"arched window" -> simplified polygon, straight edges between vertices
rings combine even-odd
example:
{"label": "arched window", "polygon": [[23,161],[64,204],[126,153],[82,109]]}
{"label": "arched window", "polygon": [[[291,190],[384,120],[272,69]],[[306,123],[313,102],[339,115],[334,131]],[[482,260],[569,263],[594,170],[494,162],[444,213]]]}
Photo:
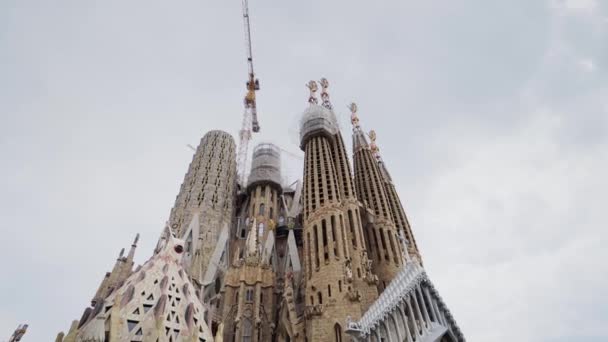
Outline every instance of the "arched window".
{"label": "arched window", "polygon": [[322,293],[320,292],[318,292],[318,298],[319,304],[323,304],[322,297]]}
{"label": "arched window", "polygon": [[269,212],[269,218],[272,218],[273,216],[273,209],[274,208],[270,207]]}
{"label": "arched window", "polygon": [[262,203],[261,205],[260,203],[259,210],[258,214],[260,215],[264,215],[265,209],[265,205]]}
{"label": "arched window", "polygon": [[337,342],[342,342],[342,331],[341,327],[337,322],[334,326],[334,334],[335,336],[334,341]]}

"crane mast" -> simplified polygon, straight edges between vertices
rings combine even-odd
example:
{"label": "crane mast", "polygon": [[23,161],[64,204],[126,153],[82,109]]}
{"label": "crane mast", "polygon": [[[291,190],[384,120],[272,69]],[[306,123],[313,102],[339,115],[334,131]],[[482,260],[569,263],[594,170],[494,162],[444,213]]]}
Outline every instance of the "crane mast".
{"label": "crane mast", "polygon": [[247,57],[248,71],[248,79],[246,85],[247,90],[244,100],[244,110],[242,124],[239,134],[239,146],[237,156],[237,165],[240,183],[244,188],[246,179],[246,168],[249,143],[251,139],[252,132],[257,133],[260,129],[257,117],[256,96],[255,92],[259,89],[259,81],[255,77],[253,65],[251,37],[249,14],[248,4],[248,0],[242,0],[242,5],[244,25],[245,35],[245,44]]}

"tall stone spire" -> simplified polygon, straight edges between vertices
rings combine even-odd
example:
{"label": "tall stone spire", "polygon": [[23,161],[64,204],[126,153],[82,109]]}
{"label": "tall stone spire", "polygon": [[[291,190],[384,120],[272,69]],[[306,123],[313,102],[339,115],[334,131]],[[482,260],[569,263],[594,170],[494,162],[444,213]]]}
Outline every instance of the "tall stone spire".
{"label": "tall stone spire", "polygon": [[376,135],[375,131],[370,131],[370,137],[372,141],[372,152],[376,159],[378,167],[382,176],[382,179],[387,196],[391,214],[398,231],[403,232],[407,241],[408,251],[409,255],[418,258],[422,263],[422,258],[408,219],[401,201],[389,172],[380,154],[379,149],[376,145]]}
{"label": "tall stone spire", "polygon": [[[304,171],[303,217],[304,223],[304,255],[306,274],[306,303],[305,316],[307,320],[306,330],[308,341],[343,340],[343,324],[347,315],[359,316],[377,296],[375,285],[376,280],[371,273],[366,272],[367,259],[361,231],[356,198],[352,190],[352,180],[335,115],[327,105],[321,106],[311,102],[303,114],[300,130],[301,149],[305,152]],[[322,81],[323,93],[327,93],[328,81]],[[323,96],[329,103],[329,95]],[[324,318],[332,317],[335,321]]]}
{"label": "tall stone spire", "polygon": [[[220,239],[222,227],[232,223],[232,218],[234,211],[234,197],[236,189],[236,145],[231,135],[225,132],[217,130],[206,133],[201,140],[197,148],[184,179],[171,212],[169,222],[175,235],[187,241],[197,242],[197,244],[189,243],[188,246],[196,247],[196,250],[187,250],[186,254],[194,256],[199,252],[198,264],[190,263],[189,268],[189,273],[199,272],[194,268],[200,268],[200,273],[205,275],[217,246],[221,243]],[[189,227],[197,213],[199,216],[198,227]],[[196,232],[198,236],[188,236],[192,232]]]}
{"label": "tall stone spire", "polygon": [[375,147],[375,143],[368,144],[365,134],[360,126],[357,111],[357,107],[354,103],[350,105],[351,113],[351,121],[353,125],[353,154],[355,177],[355,183],[357,195],[374,214],[373,223],[366,226],[365,230],[373,263],[374,273],[380,278],[379,290],[382,291],[395,276],[398,272],[403,263],[403,254],[395,225],[392,219],[392,215],[382,176],[372,151]]}

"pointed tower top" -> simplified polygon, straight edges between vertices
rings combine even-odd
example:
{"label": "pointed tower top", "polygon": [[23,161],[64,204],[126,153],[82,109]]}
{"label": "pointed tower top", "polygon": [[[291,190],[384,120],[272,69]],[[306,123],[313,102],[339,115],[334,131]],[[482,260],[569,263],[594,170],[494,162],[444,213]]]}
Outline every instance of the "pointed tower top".
{"label": "pointed tower top", "polygon": [[370,149],[373,155],[377,158],[379,158],[379,149],[376,144],[376,132],[373,130],[371,130],[368,135],[370,139],[371,143],[370,144]]}
{"label": "pointed tower top", "polygon": [[135,245],[136,246],[140,237],[140,235],[141,234],[137,233],[132,245]]}
{"label": "pointed tower top", "polygon": [[348,107],[350,109],[351,113],[351,122],[355,129],[357,129],[360,127],[359,124],[359,119],[357,113],[358,108],[356,104],[357,103],[352,102]]}
{"label": "pointed tower top", "polygon": [[322,106],[330,110],[333,110],[332,105],[329,99],[329,95],[327,91],[328,87],[329,87],[329,83],[327,79],[323,77],[319,82],[321,84],[322,90],[321,92]]}
{"label": "pointed tower top", "polygon": [[357,105],[353,101],[348,107],[351,112],[351,122],[353,126],[353,147],[355,150],[359,148],[365,148],[365,149],[369,148],[365,133],[361,130],[360,121],[357,113],[358,109]]}

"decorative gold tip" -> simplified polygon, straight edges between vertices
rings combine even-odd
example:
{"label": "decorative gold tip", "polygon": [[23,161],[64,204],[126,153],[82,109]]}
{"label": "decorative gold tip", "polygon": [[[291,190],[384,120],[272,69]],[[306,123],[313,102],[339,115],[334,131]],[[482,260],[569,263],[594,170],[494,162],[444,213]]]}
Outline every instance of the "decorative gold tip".
{"label": "decorative gold tip", "polygon": [[359,128],[359,119],[357,113],[357,109],[358,111],[357,105],[353,102],[347,107],[350,109],[351,113],[351,121],[352,125],[356,128]]}

